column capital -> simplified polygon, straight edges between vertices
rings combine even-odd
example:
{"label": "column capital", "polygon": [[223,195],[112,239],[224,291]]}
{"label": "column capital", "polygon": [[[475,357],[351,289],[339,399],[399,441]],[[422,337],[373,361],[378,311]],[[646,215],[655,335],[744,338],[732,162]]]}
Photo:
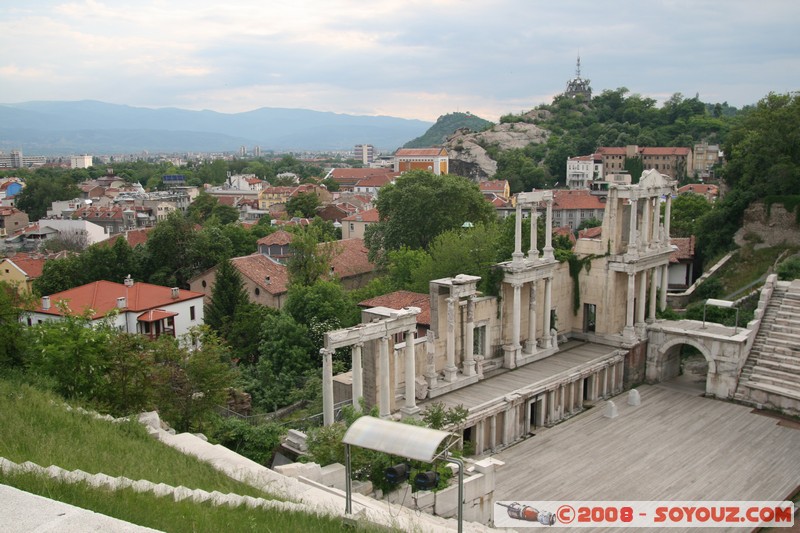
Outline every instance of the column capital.
{"label": "column capital", "polygon": [[510,285],[515,289],[521,289],[524,284],[524,283],[514,281],[516,282],[511,282]]}

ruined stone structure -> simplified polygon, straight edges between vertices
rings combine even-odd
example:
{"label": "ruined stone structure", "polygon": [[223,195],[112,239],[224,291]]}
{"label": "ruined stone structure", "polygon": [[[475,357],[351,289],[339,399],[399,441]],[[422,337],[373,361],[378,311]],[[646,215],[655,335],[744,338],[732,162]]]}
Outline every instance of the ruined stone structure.
{"label": "ruined stone structure", "polygon": [[[578,239],[572,262],[557,262],[551,242],[554,198],[551,190],[521,193],[516,196],[515,248],[511,260],[497,265],[504,272],[499,296],[484,296],[477,291],[478,277],[464,275],[430,281],[430,330],[425,338],[414,338],[416,308],[395,311],[379,307],[364,311],[365,324],[325,334],[325,360],[326,423],[332,420],[330,349],[353,346],[353,403],[363,395],[366,406],[378,405],[381,416],[410,416],[418,411],[417,402],[438,401],[449,407],[460,405],[468,410],[468,417],[459,429],[478,454],[505,446],[535,431],[537,427],[552,425],[583,410],[586,405],[619,393],[636,382],[665,380],[675,375],[675,348],[685,343],[699,348],[709,362],[707,394],[731,399],[754,335],[753,328],[728,328],[691,321],[671,322],[656,319],[656,310],[666,306],[667,271],[672,250],[668,237],[672,195],[676,192],[676,183],[655,170],[645,171],[637,184],[611,184],[599,237]],[[545,216],[545,243],[540,253],[536,227],[539,216]],[[532,225],[528,254],[522,253],[522,223]]]}

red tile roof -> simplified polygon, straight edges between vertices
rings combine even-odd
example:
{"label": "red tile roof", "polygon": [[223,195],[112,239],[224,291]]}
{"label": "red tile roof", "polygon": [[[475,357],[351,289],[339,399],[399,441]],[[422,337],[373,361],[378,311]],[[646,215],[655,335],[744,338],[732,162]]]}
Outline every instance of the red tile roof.
{"label": "red tile roof", "polygon": [[[348,239],[333,242],[333,257],[331,261],[331,266],[333,267],[334,275],[340,279],[365,274],[373,271],[375,267],[368,259],[368,249],[366,248],[362,239]],[[326,243],[319,245],[323,247]]]}
{"label": "red tile roof", "polygon": [[507,180],[485,180],[479,182],[479,188],[481,192],[495,192],[499,194],[503,194],[508,183]]}
{"label": "red tile roof", "polygon": [[393,181],[400,174],[391,174],[370,176],[366,178],[360,180],[354,185],[357,187],[372,187],[376,188],[383,187],[387,185]]}
{"label": "red tile roof", "polygon": [[344,218],[343,221],[360,221],[367,222],[371,223],[379,221],[379,213],[377,209],[373,208],[368,210],[362,211]]}
{"label": "red tile roof", "polygon": [[399,149],[395,154],[396,157],[435,157],[447,155],[445,148],[410,148],[408,149]]}
{"label": "red tile roof", "polygon": [[257,243],[259,245],[264,245],[268,246],[273,245],[279,245],[281,246],[286,245],[292,242],[293,236],[292,234],[284,230],[279,230],[258,240]]}
{"label": "red tile roof", "polygon": [[393,169],[389,168],[337,168],[332,170],[330,177],[338,183],[355,185],[359,181],[372,176],[381,176],[394,174]]}
{"label": "red tile roof", "polygon": [[421,309],[420,313],[417,317],[417,324],[430,326],[430,295],[403,290],[390,293],[362,301],[358,305],[363,308],[382,307],[399,310],[405,307],[417,307]]}
{"label": "red tile roof", "polygon": [[602,229],[601,225],[596,227],[588,228],[587,229],[579,230],[578,238],[584,238],[593,239],[600,238],[602,233]]}
{"label": "red tile roof", "polygon": [[166,318],[173,317],[179,314],[174,312],[169,312],[162,309],[154,309],[146,311],[138,316],[137,320],[141,322],[155,322]]}
{"label": "red tile roof", "polygon": [[[641,155],[678,155],[685,156],[690,153],[690,149],[683,147],[637,147],[637,153]],[[627,147],[601,147],[597,149],[597,153],[601,155],[627,155]]]}
{"label": "red tile roof", "polygon": [[43,310],[40,303],[35,312],[61,316],[57,303],[64,300],[72,312],[81,313],[89,309],[93,311],[92,319],[98,319],[117,308],[117,299],[121,297],[127,297],[127,310],[137,312],[162,307],[178,302],[196,299],[201,299],[205,296],[201,293],[180,289],[177,298],[172,298],[172,288],[138,282],[129,288],[123,284],[106,281],[99,281],[50,295],[51,306],[48,310]]}
{"label": "red tile roof", "polygon": [[554,200],[554,209],[592,209],[605,210],[605,203],[601,202],[599,197],[591,194],[588,190],[560,190],[553,190]]}
{"label": "red tile roof", "polygon": [[678,190],[678,194],[690,193],[694,193],[704,195],[718,195],[719,189],[716,185],[710,184],[690,184],[682,186]]}
{"label": "red tile roof", "polygon": [[42,273],[44,264],[48,260],[41,256],[34,257],[24,253],[18,253],[12,257],[6,258],[6,260],[12,263],[20,269],[28,278],[33,279],[40,277]]}
{"label": "red tile roof", "polygon": [[113,246],[118,239],[124,238],[128,243],[131,248],[141,245],[147,242],[150,233],[155,227],[147,227],[149,228],[144,228],[132,230],[128,230],[123,233],[115,235],[104,241],[100,241],[102,245]]}
{"label": "red tile roof", "polygon": [[677,246],[677,250],[673,251],[670,256],[670,263],[678,263],[682,261],[686,261],[693,260],[695,252],[695,236],[691,236],[687,238],[670,238],[671,244]]}
{"label": "red tile roof", "polygon": [[554,234],[568,237],[570,241],[573,245],[577,242],[572,229],[568,226],[562,226],[554,229],[553,232]]}

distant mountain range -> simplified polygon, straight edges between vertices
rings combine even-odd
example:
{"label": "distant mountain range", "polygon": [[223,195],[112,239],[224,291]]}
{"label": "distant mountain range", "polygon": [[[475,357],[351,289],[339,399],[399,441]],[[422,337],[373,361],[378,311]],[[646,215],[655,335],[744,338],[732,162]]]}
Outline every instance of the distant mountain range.
{"label": "distant mountain range", "polygon": [[248,112],[228,114],[205,110],[195,111],[172,108],[150,109],[92,101],[38,101],[13,104],[0,104],[0,151],[20,149],[27,155],[47,155],[135,153],[143,151],[158,152],[202,152],[235,151],[244,145],[250,150],[257,145],[263,150],[351,150],[355,144],[371,144],[380,150],[391,151],[425,132],[433,123],[385,116],[358,116],[300,109],[262,108]]}

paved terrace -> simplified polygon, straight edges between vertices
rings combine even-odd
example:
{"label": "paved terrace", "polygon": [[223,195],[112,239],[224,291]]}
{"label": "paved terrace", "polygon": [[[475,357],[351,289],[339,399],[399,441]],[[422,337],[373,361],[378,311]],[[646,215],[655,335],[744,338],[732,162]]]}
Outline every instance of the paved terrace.
{"label": "paved terrace", "polygon": [[[432,401],[441,402],[448,407],[462,406],[468,409],[503,397],[521,388],[529,388],[568,376],[579,367],[601,361],[614,356],[617,349],[612,347],[580,341],[570,341],[561,345],[559,352],[542,360],[533,362],[513,370],[507,370],[470,386],[436,397]],[[424,407],[424,402],[419,405]]]}
{"label": "paved terrace", "polygon": [[495,500],[537,501],[572,500],[785,500],[800,484],[800,425],[756,413],[749,407],[701,397],[689,387],[670,383],[639,387],[642,403],[637,407],[627,406],[627,392],[614,398],[620,417],[613,419],[603,417],[606,401],[598,402],[596,407],[552,428],[536,431],[536,435],[495,455],[507,465],[498,469]]}

